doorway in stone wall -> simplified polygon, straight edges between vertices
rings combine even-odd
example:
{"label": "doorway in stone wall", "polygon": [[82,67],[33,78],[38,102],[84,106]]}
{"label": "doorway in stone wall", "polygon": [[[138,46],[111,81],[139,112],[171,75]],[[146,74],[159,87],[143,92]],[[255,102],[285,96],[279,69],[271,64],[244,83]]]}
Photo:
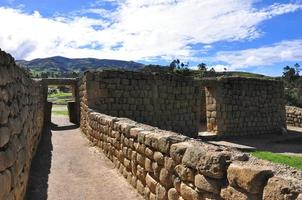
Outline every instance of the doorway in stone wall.
{"label": "doorway in stone wall", "polygon": [[67,117],[69,116],[68,106],[68,102],[74,102],[75,100],[75,98],[73,94],[72,87],[67,85],[50,85],[48,86],[47,97],[47,101],[51,103],[52,103],[51,117],[52,116],[56,116]]}
{"label": "doorway in stone wall", "polygon": [[44,96],[47,100],[47,104],[45,108],[45,123],[51,123],[52,117],[56,116],[69,118],[69,121],[73,123],[78,125],[80,121],[79,112],[80,112],[79,107],[79,99],[78,78],[43,78],[42,83],[44,86]]}
{"label": "doorway in stone wall", "polygon": [[201,90],[201,97],[200,118],[199,129],[199,133],[206,132],[207,130],[207,112],[206,103],[207,105],[206,100],[206,91],[205,87],[202,87]]}

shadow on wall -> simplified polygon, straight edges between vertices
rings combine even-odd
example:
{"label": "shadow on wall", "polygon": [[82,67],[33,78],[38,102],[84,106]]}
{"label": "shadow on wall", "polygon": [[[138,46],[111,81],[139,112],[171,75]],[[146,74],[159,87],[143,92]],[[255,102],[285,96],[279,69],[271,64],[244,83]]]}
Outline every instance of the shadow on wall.
{"label": "shadow on wall", "polygon": [[26,197],[24,198],[27,200],[46,200],[47,198],[48,182],[48,176],[50,172],[52,153],[53,149],[51,137],[52,139],[52,133],[51,131],[53,124],[51,126],[47,126],[44,131],[41,138],[40,142],[38,146],[36,154],[32,161],[31,170],[30,169],[29,179]]}

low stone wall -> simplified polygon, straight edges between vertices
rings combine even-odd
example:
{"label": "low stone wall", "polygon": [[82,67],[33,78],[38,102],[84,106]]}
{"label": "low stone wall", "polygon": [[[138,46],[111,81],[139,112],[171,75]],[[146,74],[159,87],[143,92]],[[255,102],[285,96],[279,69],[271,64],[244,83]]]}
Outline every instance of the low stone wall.
{"label": "low stone wall", "polygon": [[39,141],[43,126],[44,107],[45,97],[43,97],[42,86],[30,79],[26,72],[22,69],[15,65],[14,59],[8,54],[0,50],[0,199],[7,200],[13,199],[18,200],[23,199],[26,191],[27,183],[31,161]]}
{"label": "low stone wall", "polygon": [[84,77],[85,86],[87,97],[87,104],[89,108],[93,108],[102,113],[118,117],[127,117],[137,121],[159,127],[163,129],[176,131],[192,137],[197,136],[200,118],[201,88],[199,82],[195,81],[191,78],[181,76],[165,74],[156,74],[139,72],[106,70],[99,72],[87,72]]}
{"label": "low stone wall", "polygon": [[298,127],[302,127],[302,108],[290,106],[286,106],[286,120],[288,125]]}
{"label": "low stone wall", "polygon": [[200,200],[204,199],[247,200],[281,200],[286,199],[291,200],[298,199],[302,200],[302,173],[296,172],[298,179],[293,178],[294,171],[290,172],[293,176],[288,176],[276,173],[281,170],[252,158],[247,155],[236,151],[204,143],[173,132],[165,131],[124,118],[117,118],[95,112],[86,107],[83,112],[86,122],[81,125],[82,130],[93,144],[102,149],[105,154],[115,165],[118,170],[137,191],[147,199],[154,200]]}

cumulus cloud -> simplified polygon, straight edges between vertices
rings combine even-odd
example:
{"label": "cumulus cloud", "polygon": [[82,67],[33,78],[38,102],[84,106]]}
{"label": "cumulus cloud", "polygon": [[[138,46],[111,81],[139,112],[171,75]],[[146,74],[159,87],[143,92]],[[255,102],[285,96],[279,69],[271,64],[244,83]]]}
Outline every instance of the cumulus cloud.
{"label": "cumulus cloud", "polygon": [[232,69],[249,67],[254,66],[267,66],[282,62],[291,62],[289,61],[297,62],[302,60],[302,40],[293,40],[289,41],[284,41],[268,46],[258,48],[242,50],[238,51],[226,51],[218,52],[213,59],[219,61],[229,64]]}
{"label": "cumulus cloud", "polygon": [[[169,59],[173,57],[186,58],[195,58],[196,54],[210,48],[212,43],[222,41],[237,41],[254,39],[261,36],[262,32],[257,28],[260,23],[275,16],[295,11],[302,8],[302,4],[297,3],[277,4],[261,9],[255,9],[253,0],[202,0],[142,0],[138,1],[128,0],[106,0],[106,2],[115,3],[116,7],[114,11],[106,11],[103,7],[98,7],[103,1],[97,2],[91,7],[85,11],[76,12],[71,16],[55,16],[51,18],[44,17],[37,11],[29,13],[19,9],[0,7],[0,18],[5,20],[0,20],[0,47],[16,55],[18,59],[28,59],[58,55],[70,57],[89,57],[134,60],[149,60],[153,58]],[[98,14],[99,18],[92,18],[84,15],[88,13]],[[201,44],[201,49],[191,48],[196,44]]]}

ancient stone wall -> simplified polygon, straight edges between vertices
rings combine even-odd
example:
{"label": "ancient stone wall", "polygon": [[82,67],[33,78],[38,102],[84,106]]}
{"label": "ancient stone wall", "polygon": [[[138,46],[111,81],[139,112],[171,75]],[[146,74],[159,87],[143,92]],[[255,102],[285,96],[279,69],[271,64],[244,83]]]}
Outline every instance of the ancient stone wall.
{"label": "ancient stone wall", "polygon": [[245,154],[232,150],[204,143],[173,132],[165,131],[124,118],[118,118],[95,112],[85,107],[82,120],[86,121],[81,127],[83,131],[94,145],[102,149],[106,155],[115,165],[118,170],[137,191],[147,199],[154,200],[201,200],[205,199],[246,200],[281,200],[285,199],[292,200],[302,198],[302,173],[295,170],[289,172],[289,174],[281,174],[282,168],[271,165],[266,162],[262,162]]}
{"label": "ancient stone wall", "polygon": [[22,69],[15,65],[14,59],[11,56],[0,50],[0,199],[8,200],[13,199],[19,200],[23,199],[25,194],[31,161],[39,141],[43,126],[44,105],[45,99],[43,95],[42,86],[30,79],[26,72]]}
{"label": "ancient stone wall", "polygon": [[259,79],[249,78],[230,77],[228,78],[218,78],[206,84],[207,112],[207,120],[208,130],[215,132],[220,135],[247,135],[260,134],[279,133],[286,127],[284,93],[283,83],[280,81]]}
{"label": "ancient stone wall", "polygon": [[288,125],[298,127],[302,127],[302,108],[290,106],[286,106],[286,120]]}
{"label": "ancient stone wall", "polygon": [[127,117],[137,121],[142,122],[168,130],[180,132],[186,135],[195,137],[197,135],[200,118],[201,88],[199,83],[190,78],[180,76],[164,74],[155,74],[138,72],[124,71],[115,71],[109,70],[100,72],[87,72],[84,77],[87,93],[87,104],[89,108],[93,108],[105,114],[120,117]]}

